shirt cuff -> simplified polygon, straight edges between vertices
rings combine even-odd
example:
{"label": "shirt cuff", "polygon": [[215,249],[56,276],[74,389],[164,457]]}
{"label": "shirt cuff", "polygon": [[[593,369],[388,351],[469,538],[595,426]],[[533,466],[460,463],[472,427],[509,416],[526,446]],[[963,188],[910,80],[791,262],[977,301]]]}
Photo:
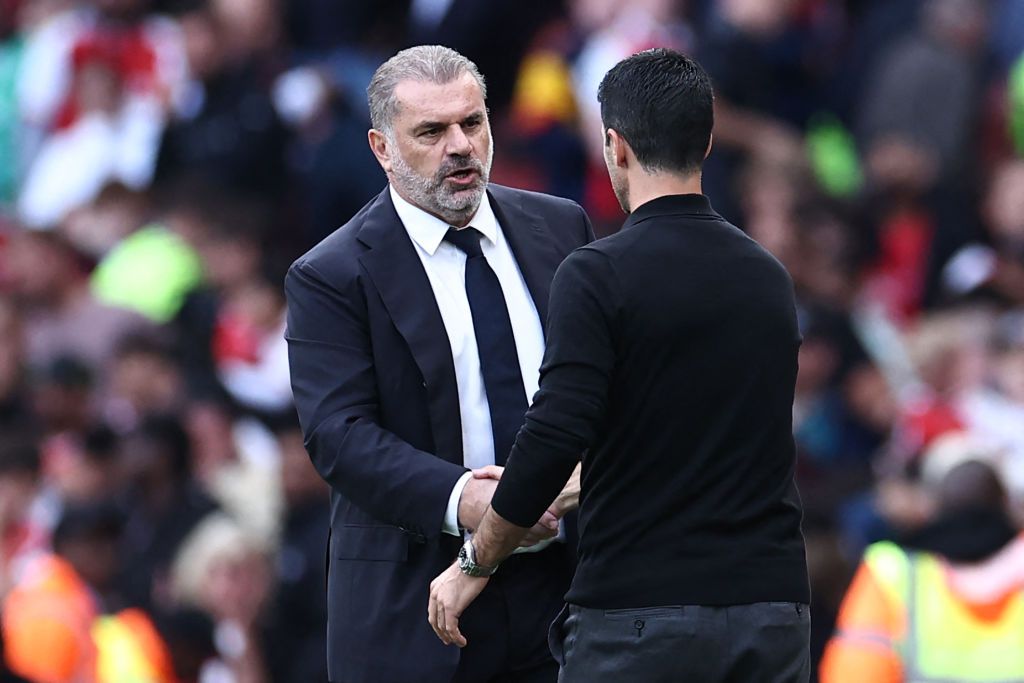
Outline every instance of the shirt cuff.
{"label": "shirt cuff", "polygon": [[471,471],[466,471],[455,484],[450,495],[448,505],[445,514],[442,528],[442,532],[450,535],[462,537],[462,533],[458,521],[458,513],[459,505],[462,493],[468,482],[473,476]]}

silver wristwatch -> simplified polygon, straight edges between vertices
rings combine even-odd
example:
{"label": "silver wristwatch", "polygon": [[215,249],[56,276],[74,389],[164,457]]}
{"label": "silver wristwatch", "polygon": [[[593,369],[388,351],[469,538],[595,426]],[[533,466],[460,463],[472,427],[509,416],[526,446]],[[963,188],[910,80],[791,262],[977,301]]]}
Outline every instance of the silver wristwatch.
{"label": "silver wristwatch", "polygon": [[498,570],[497,566],[492,567],[478,564],[476,561],[475,549],[472,543],[472,539],[468,539],[463,545],[458,554],[458,565],[461,571],[465,574],[472,577],[487,577],[492,575]]}

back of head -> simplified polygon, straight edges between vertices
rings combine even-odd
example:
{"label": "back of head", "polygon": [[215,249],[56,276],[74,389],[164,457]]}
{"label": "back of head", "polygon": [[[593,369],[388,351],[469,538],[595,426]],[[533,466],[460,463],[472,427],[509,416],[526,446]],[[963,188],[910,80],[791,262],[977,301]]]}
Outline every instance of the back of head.
{"label": "back of head", "polygon": [[626,140],[641,166],[648,172],[659,171],[688,174],[699,170],[707,153],[714,121],[712,85],[708,76],[699,64],[683,54],[664,48],[657,48],[635,54],[621,61],[605,75],[598,92],[604,130],[613,129]]}
{"label": "back of head", "polygon": [[953,467],[941,481],[938,490],[939,508],[944,511],[953,511],[967,509],[988,508],[1001,510],[1005,507],[1007,499],[1006,491],[998,474],[992,466],[979,460],[968,460]]}
{"label": "back of head", "polygon": [[902,540],[902,545],[912,549],[934,553],[954,563],[977,563],[992,557],[1018,536],[1019,528],[1009,514],[1005,489],[996,470],[988,463],[971,458],[954,465],[944,474],[934,490],[938,505],[938,515],[923,526],[908,533]]}

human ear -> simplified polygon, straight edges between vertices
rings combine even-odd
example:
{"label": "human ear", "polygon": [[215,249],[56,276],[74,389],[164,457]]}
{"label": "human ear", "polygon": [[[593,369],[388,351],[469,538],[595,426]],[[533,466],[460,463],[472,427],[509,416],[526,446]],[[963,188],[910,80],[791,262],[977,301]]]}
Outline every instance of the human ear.
{"label": "human ear", "polygon": [[392,150],[387,138],[381,131],[371,128],[368,132],[368,142],[371,149],[378,162],[387,174],[392,170],[391,154]]}
{"label": "human ear", "polygon": [[617,167],[628,168],[628,144],[625,139],[616,130],[609,128],[606,133],[608,144],[611,149],[611,158]]}

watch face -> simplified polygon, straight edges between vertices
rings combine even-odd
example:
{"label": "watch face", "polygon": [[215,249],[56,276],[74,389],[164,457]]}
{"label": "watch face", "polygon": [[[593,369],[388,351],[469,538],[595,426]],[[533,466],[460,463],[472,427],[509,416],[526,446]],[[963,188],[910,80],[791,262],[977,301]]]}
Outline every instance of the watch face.
{"label": "watch face", "polygon": [[468,576],[477,577],[486,576],[490,574],[483,570],[475,562],[470,555],[470,552],[465,545],[459,550],[458,560],[458,564],[461,571]]}

